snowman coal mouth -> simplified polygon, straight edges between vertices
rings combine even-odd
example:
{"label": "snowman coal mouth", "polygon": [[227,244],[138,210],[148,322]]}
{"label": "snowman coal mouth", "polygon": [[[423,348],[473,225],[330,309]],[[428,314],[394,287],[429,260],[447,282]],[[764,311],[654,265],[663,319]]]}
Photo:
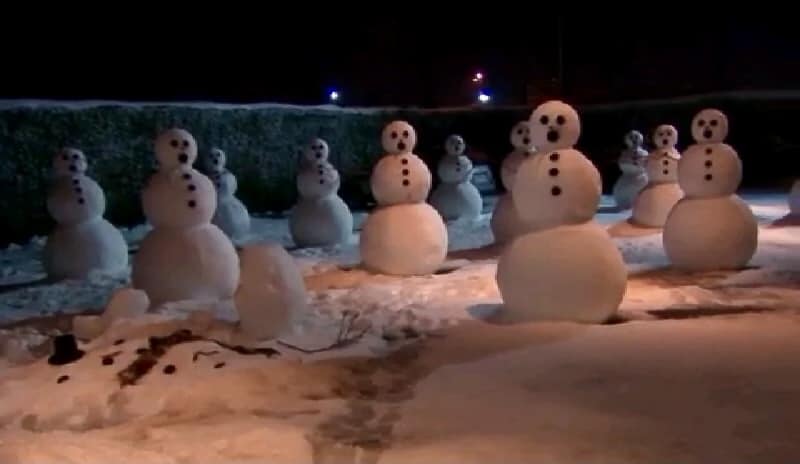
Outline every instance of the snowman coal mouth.
{"label": "snowman coal mouth", "polygon": [[406,145],[405,143],[401,141],[402,142],[398,142],[397,147],[398,150],[402,151],[406,149]]}
{"label": "snowman coal mouth", "polygon": [[713,134],[713,133],[710,129],[706,129],[705,131],[704,129],[703,136],[707,139],[708,139],[712,138]]}
{"label": "snowman coal mouth", "polygon": [[550,129],[547,133],[547,138],[548,142],[556,142],[560,139],[560,135],[559,132],[553,129]]}
{"label": "snowman coal mouth", "polygon": [[663,139],[662,141],[662,145],[665,146],[669,145],[668,144],[668,139]]}
{"label": "snowman coal mouth", "polygon": [[530,144],[530,139],[528,137],[524,137],[522,141],[525,146],[526,144],[526,146]]}

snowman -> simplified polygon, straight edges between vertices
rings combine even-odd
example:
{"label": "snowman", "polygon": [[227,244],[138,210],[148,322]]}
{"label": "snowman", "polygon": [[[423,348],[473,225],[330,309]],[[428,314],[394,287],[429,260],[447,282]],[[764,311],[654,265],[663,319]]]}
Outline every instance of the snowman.
{"label": "snowman", "polygon": [[380,159],[374,168],[370,180],[371,190],[378,206],[367,218],[362,229],[360,241],[361,258],[365,267],[371,271],[395,275],[427,275],[438,269],[443,263],[447,254],[448,242],[447,230],[441,217],[435,209],[425,202],[431,186],[431,174],[424,162],[412,152],[416,142],[416,135],[412,126],[405,121],[394,121],[385,127],[382,134],[382,145],[387,154]]}
{"label": "snowman", "polygon": [[514,207],[511,193],[514,183],[514,179],[521,164],[524,160],[533,155],[534,151],[530,134],[529,121],[519,121],[511,130],[510,139],[513,151],[505,157],[501,166],[501,181],[507,192],[498,198],[490,223],[495,242],[501,244],[507,243],[527,229],[525,225]]}
{"label": "snowman", "polygon": [[220,148],[212,148],[201,160],[202,167],[210,177],[217,191],[217,206],[211,222],[218,227],[233,240],[239,240],[243,238],[249,233],[251,220],[246,207],[235,195],[238,186],[236,178],[226,167],[226,154]]}
{"label": "snowman", "polygon": [[515,178],[512,193],[513,202],[521,218],[530,224],[530,230],[519,236],[504,250],[498,261],[496,279],[504,304],[504,318],[510,322],[524,322],[544,320],[562,320],[593,323],[605,322],[616,312],[626,290],[627,272],[622,256],[606,231],[592,220],[601,198],[601,178],[595,166],[579,151],[573,148],[580,134],[580,123],[577,113],[571,106],[559,101],[549,101],[536,108],[530,119],[532,142],[539,150],[538,154],[523,162]]}
{"label": "snowman", "polygon": [[673,206],[679,201],[683,194],[678,183],[678,163],[680,159],[680,154],[676,148],[678,137],[677,129],[670,125],[661,125],[654,131],[653,142],[656,148],[649,154],[645,167],[648,180],[648,184],[639,194],[634,201],[632,214],[630,222],[634,227],[662,229],[667,217]]}
{"label": "snowman", "polygon": [[145,291],[154,307],[165,302],[193,299],[204,300],[219,300],[231,298],[239,280],[239,263],[234,245],[221,229],[210,223],[217,205],[215,187],[208,178],[191,167],[197,156],[197,146],[194,138],[187,130],[171,129],[162,133],[155,142],[155,150],[160,170],[149,179],[142,195],[143,210],[153,229],[145,236],[133,261],[132,278],[133,287]]}
{"label": "snowman", "polygon": [[[352,235],[353,225],[353,216],[347,204],[336,194],[340,186],[340,177],[336,169],[325,159],[321,158],[312,166],[307,164],[305,169],[301,169],[297,177],[297,186],[299,194],[299,199],[291,211],[289,219],[289,226],[292,238],[296,245],[300,247],[322,247],[348,243]],[[315,148],[316,140],[310,146],[311,151]]]}
{"label": "snowman", "polygon": [[446,221],[461,220],[474,220],[480,215],[482,208],[482,199],[478,190],[471,182],[473,164],[469,158],[463,154],[465,147],[464,139],[457,135],[450,135],[445,142],[446,155],[439,163],[437,172],[441,181],[440,185],[432,193],[430,202]]}
{"label": "snowman", "polygon": [[692,135],[696,143],[686,149],[679,164],[679,181],[685,195],[670,212],[663,230],[663,244],[668,258],[675,268],[690,271],[703,271],[737,269],[745,267],[756,251],[758,238],[758,227],[757,222],[748,205],[735,194],[742,177],[742,165],[736,151],[723,141],[728,133],[728,119],[723,113],[715,109],[706,109],[699,112],[692,121]]}
{"label": "snowman", "polygon": [[79,150],[67,147],[57,154],[53,161],[53,169],[54,177],[47,200],[47,210],[58,224],[48,238],[43,253],[43,263],[49,277],[56,279],[86,279],[92,271],[99,271],[115,273],[126,270],[128,265],[128,247],[119,230],[103,218],[106,205],[105,196],[100,186],[92,179],[86,175],[87,163],[84,154]]}
{"label": "snowman", "polygon": [[626,147],[623,151],[618,161],[618,166],[623,173],[616,182],[613,188],[613,194],[617,207],[621,210],[631,208],[636,197],[639,193],[648,183],[647,175],[644,168],[646,163],[648,153],[642,148],[644,140],[643,134],[635,130],[628,133],[625,137],[625,143]]}

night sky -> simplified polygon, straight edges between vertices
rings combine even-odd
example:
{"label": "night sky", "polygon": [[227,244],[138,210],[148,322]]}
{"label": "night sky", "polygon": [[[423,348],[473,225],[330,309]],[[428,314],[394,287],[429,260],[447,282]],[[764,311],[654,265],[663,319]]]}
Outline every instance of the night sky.
{"label": "night sky", "polygon": [[[303,104],[325,103],[327,91],[334,87],[342,92],[342,104],[358,106],[389,105],[434,107],[473,104],[478,90],[469,80],[475,71],[484,71],[495,104],[524,104],[551,96],[578,102],[609,102],[743,89],[800,89],[800,37],[790,17],[777,13],[759,18],[722,15],[684,17],[667,10],[663,22],[656,10],[621,16],[613,12],[600,22],[591,13],[577,19],[543,12],[542,16],[506,11],[501,15],[465,14],[427,18],[397,11],[360,19],[345,17],[252,18],[248,12],[226,15],[217,23],[199,23],[167,30],[157,22],[124,28],[119,23],[55,24],[33,30],[45,40],[34,47],[17,29],[1,32],[6,46],[0,98],[113,99],[124,100],[202,100],[226,102],[277,102]],[[121,45],[124,37],[134,38],[132,45]],[[559,72],[559,42],[563,66]],[[111,53],[100,49],[109,44]]]}

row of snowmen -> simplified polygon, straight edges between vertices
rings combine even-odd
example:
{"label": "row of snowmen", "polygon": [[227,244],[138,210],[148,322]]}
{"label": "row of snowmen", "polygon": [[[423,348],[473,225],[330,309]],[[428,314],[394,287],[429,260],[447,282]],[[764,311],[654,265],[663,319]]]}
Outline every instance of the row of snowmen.
{"label": "row of snowmen", "polygon": [[[602,188],[600,174],[590,161],[574,148],[580,133],[580,121],[575,110],[560,101],[541,104],[526,121],[512,129],[512,141],[517,149],[503,162],[502,180],[509,193],[498,202],[492,224],[497,240],[506,245],[498,261],[497,280],[507,319],[521,321],[555,319],[594,322],[606,321],[616,312],[625,292],[627,273],[623,259],[608,231],[591,221],[599,204]],[[642,148],[643,137],[638,132],[626,136],[627,151],[620,159],[623,175],[615,187],[615,197],[620,207],[633,207],[632,217],[625,223],[633,227],[663,230],[663,247],[673,268],[690,271],[703,271],[741,268],[749,262],[757,249],[758,227],[750,208],[735,194],[743,176],[741,162],[735,150],[723,141],[728,133],[728,119],[719,110],[705,109],[694,116],[691,127],[695,142],[681,154],[676,150],[677,130],[669,125],[659,126],[654,133],[655,151],[648,156]]]}
{"label": "row of snowmen", "polygon": [[[54,279],[85,278],[94,270],[109,272],[124,271],[128,265],[128,247],[119,230],[103,218],[106,202],[103,190],[87,173],[87,161],[83,151],[72,148],[64,148],[53,158],[53,178],[47,200],[47,208],[57,225],[48,238],[44,251],[43,263],[49,277]],[[246,236],[250,228],[250,216],[245,206],[236,197],[237,182],[235,176],[225,167],[226,159],[225,154],[220,148],[212,148],[206,157],[201,160],[201,165],[209,176],[216,201],[211,211],[213,223],[232,239],[239,239]],[[160,172],[171,169],[175,163],[191,166],[197,157],[197,148],[194,139],[188,133],[171,131],[158,138],[155,149]],[[188,208],[197,210],[208,207],[207,203],[199,202],[196,197],[208,194],[205,183],[198,184],[189,173],[180,173],[180,180],[184,182],[184,188],[180,197]],[[151,225],[166,221],[171,224],[182,225],[187,219],[180,215],[173,218],[161,218],[156,214],[153,219],[147,218]],[[153,190],[146,190],[143,203],[145,209],[161,200],[149,196]],[[170,160],[166,153],[179,152],[178,159]]]}
{"label": "row of snowmen", "polygon": [[[511,138],[537,150],[521,149],[514,169],[505,165],[503,179],[510,191],[507,203],[525,230],[518,230],[499,258],[496,277],[507,317],[513,320],[564,319],[586,322],[604,321],[616,311],[626,288],[627,272],[621,254],[605,229],[593,222],[603,188],[600,173],[575,146],[581,133],[577,111],[563,102],[551,101],[538,106],[527,123],[516,128]],[[188,299],[222,300],[233,296],[242,324],[248,333],[266,336],[288,322],[288,315],[306,303],[303,280],[291,257],[282,247],[271,245],[246,245],[238,255],[229,238],[211,222],[218,205],[213,182],[191,166],[197,157],[197,145],[190,133],[175,128],[160,135],[155,146],[160,170],[151,178],[142,195],[143,209],[153,229],[143,240],[133,263],[132,284],[147,296],[148,306]],[[664,235],[665,250],[676,268],[713,269],[745,265],[752,255],[749,236],[755,223],[748,208],[734,193],[741,177],[741,164],[734,150],[722,142],[727,132],[727,122],[721,112],[702,111],[692,124],[696,141],[680,158],[678,179],[685,195],[669,215]],[[427,275],[439,269],[447,258],[448,238],[442,215],[425,201],[431,188],[431,174],[424,162],[412,152],[417,140],[412,126],[397,120],[383,129],[382,144],[387,152],[375,166],[369,182],[378,207],[369,214],[361,232],[360,249],[363,267],[376,272],[397,275]],[[298,177],[298,186],[311,197],[327,197],[338,188],[338,174],[324,159],[324,146],[318,143],[305,158],[305,167]],[[72,187],[75,195],[84,195],[81,180],[80,191]],[[452,139],[453,146],[463,145],[463,140]],[[344,220],[343,231],[353,227]],[[457,160],[455,171],[464,166]]]}

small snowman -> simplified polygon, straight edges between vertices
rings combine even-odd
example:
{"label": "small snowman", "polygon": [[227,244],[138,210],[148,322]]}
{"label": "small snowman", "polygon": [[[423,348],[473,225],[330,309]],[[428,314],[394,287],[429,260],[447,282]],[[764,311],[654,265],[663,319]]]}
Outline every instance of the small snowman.
{"label": "small snowman", "polygon": [[226,167],[226,155],[223,150],[214,147],[201,160],[202,167],[210,177],[216,189],[217,195],[217,206],[211,222],[222,230],[233,240],[241,240],[249,234],[251,221],[249,213],[246,207],[235,195],[238,185],[236,178]]}
{"label": "small snowman", "polygon": [[633,130],[625,136],[625,143],[626,147],[623,151],[618,161],[618,165],[622,174],[616,182],[613,188],[613,194],[617,207],[622,210],[631,208],[636,197],[643,188],[647,185],[648,181],[645,166],[648,153],[643,148],[644,138],[642,134],[638,131]]}
{"label": "small snowman", "polygon": [[678,163],[680,159],[680,154],[676,148],[678,137],[677,129],[670,125],[662,125],[657,127],[653,135],[653,142],[656,147],[647,157],[646,170],[648,184],[639,194],[634,201],[632,215],[630,221],[632,225],[645,228],[662,228],[671,209],[684,196],[678,183]]}
{"label": "small snowman", "polygon": [[[297,178],[297,185],[299,197],[290,214],[289,221],[289,226],[292,238],[296,245],[300,247],[322,247],[348,243],[352,235],[353,225],[353,216],[347,204],[341,199],[337,193],[340,186],[340,177],[335,167],[328,162],[326,157],[321,158],[312,165],[306,163],[305,168],[300,171]],[[314,152],[321,139],[317,139],[311,143],[308,151]]]}
{"label": "small snowman", "polygon": [[471,182],[473,165],[469,158],[464,155],[465,145],[463,138],[458,135],[450,135],[445,142],[446,155],[439,163],[437,172],[441,181],[440,185],[433,191],[430,202],[446,221],[464,220],[469,221],[474,220],[480,215],[482,208],[482,199],[478,190]]}
{"label": "small snowman", "polygon": [[627,279],[627,270],[621,254],[605,230],[592,220],[600,201],[602,184],[598,170],[581,152],[573,148],[580,134],[580,123],[577,112],[570,106],[560,101],[549,101],[536,108],[530,119],[532,142],[539,150],[538,154],[523,162],[515,178],[512,193],[513,202],[522,219],[530,223],[532,230],[519,236],[503,251],[498,261],[496,279],[504,304],[503,317],[510,322],[524,322],[544,320],[561,320],[591,323],[605,322],[616,312],[625,292]]}
{"label": "small snowman", "polygon": [[128,269],[128,247],[119,230],[102,217],[107,203],[102,189],[95,181],[86,175],[87,163],[84,154],[79,150],[72,148],[65,148],[54,157],[53,164],[54,177],[47,200],[47,209],[58,224],[48,238],[43,253],[43,263],[49,277],[55,279],[86,279],[92,271],[116,273]]}
{"label": "small snowman", "polygon": [[511,130],[510,139],[513,150],[503,161],[501,168],[501,181],[507,192],[498,198],[490,223],[495,242],[501,244],[507,243],[520,234],[527,230],[525,223],[520,217],[513,205],[512,192],[515,177],[522,162],[535,153],[530,133],[529,121],[519,121]]}
{"label": "small snowman", "polygon": [[364,266],[371,271],[394,275],[427,275],[438,269],[443,263],[446,257],[448,246],[447,230],[441,217],[435,209],[425,202],[431,187],[431,174],[424,162],[412,152],[416,142],[416,135],[412,126],[405,121],[394,121],[385,127],[382,134],[382,145],[387,154],[380,159],[374,168],[370,179],[371,191],[378,205],[365,221],[360,238],[360,251]]}
{"label": "small snowman", "polygon": [[143,211],[153,229],[145,236],[133,261],[132,278],[133,287],[145,291],[154,306],[167,302],[193,299],[202,300],[221,300],[231,298],[239,280],[239,263],[235,248],[224,232],[210,222],[217,207],[217,196],[212,181],[191,166],[197,157],[197,146],[194,138],[187,130],[171,129],[160,134],[155,143],[155,151],[160,169],[149,180],[142,194]]}
{"label": "small snowman", "polygon": [[720,110],[706,109],[699,112],[692,121],[692,135],[696,143],[686,149],[679,164],[679,181],[685,195],[670,212],[663,230],[663,244],[668,258],[675,268],[690,271],[703,271],[737,269],[745,267],[756,251],[758,239],[758,227],[757,222],[748,205],[735,194],[742,177],[742,164],[735,150],[723,141],[728,133],[728,119]]}

